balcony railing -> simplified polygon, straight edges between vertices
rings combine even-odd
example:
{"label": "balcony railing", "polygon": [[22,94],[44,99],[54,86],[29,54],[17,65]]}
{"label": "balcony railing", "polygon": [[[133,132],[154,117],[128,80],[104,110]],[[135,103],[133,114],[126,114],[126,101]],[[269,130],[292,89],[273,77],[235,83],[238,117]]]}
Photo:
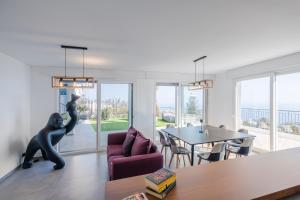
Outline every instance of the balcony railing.
{"label": "balcony railing", "polygon": [[[241,108],[241,120],[243,124],[243,125],[253,127],[268,129],[270,128],[270,111],[267,109],[242,108]],[[277,126],[279,130],[287,133],[296,133],[296,134],[300,133],[300,111],[288,110],[277,110],[276,114],[276,118]]]}
{"label": "balcony railing", "polygon": [[[249,121],[251,120],[258,121],[262,119],[265,119],[269,121],[270,117],[270,111],[267,109],[261,109],[245,108],[241,108],[241,117],[242,121]],[[278,125],[295,124],[300,124],[300,111],[284,110],[277,110],[277,123]]]}

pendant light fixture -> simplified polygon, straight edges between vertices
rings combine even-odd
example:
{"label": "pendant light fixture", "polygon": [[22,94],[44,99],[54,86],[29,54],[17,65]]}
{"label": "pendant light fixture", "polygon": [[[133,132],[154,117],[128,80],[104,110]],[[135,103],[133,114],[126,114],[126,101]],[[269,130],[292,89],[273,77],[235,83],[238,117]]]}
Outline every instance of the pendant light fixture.
{"label": "pendant light fixture", "polygon": [[[64,88],[68,89],[85,88],[93,88],[94,86],[94,78],[92,77],[85,77],[85,68],[84,51],[88,49],[87,47],[72,46],[62,45],[61,44],[61,48],[64,48],[65,52],[65,72],[64,76],[52,76],[52,87],[55,88]],[[67,69],[66,65],[67,53],[67,49],[71,49],[82,50],[82,76],[67,76]]]}
{"label": "pendant light fixture", "polygon": [[[196,90],[212,88],[213,86],[213,80],[205,79],[205,75],[204,62],[205,58],[207,58],[207,56],[203,56],[193,61],[195,66],[195,78],[194,82],[190,83],[189,84],[189,90]],[[199,61],[202,60],[202,65],[203,69],[202,74],[203,75],[202,80],[198,81],[197,80],[197,70],[196,72],[197,66],[197,62]]]}

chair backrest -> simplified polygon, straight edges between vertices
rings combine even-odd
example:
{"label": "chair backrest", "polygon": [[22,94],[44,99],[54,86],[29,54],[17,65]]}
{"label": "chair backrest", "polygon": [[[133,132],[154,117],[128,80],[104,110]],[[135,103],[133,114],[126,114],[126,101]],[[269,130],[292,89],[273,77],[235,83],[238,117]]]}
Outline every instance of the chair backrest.
{"label": "chair backrest", "polygon": [[193,127],[193,124],[191,123],[187,123],[187,127]]}
{"label": "chair backrest", "polygon": [[248,130],[246,129],[242,129],[244,128],[240,129],[239,128],[238,132],[248,134]]}
{"label": "chair backrest", "polygon": [[225,149],[226,143],[224,142],[220,143],[216,143],[213,147],[211,151],[211,153],[220,153],[225,151]]}
{"label": "chair backrest", "polygon": [[220,125],[219,128],[227,129],[226,128],[226,126],[224,125]]}
{"label": "chair backrest", "polygon": [[176,127],[172,124],[168,124],[167,123],[166,128],[174,128]]}
{"label": "chair backrest", "polygon": [[220,143],[218,143],[214,145],[208,158],[209,161],[218,161],[223,159],[224,158],[225,150],[226,143],[224,142]]}
{"label": "chair backrest", "polygon": [[175,141],[172,137],[168,137],[168,138],[170,142],[171,148],[171,152],[176,154],[177,153],[179,152],[178,149],[177,145]]}
{"label": "chair backrest", "polygon": [[239,149],[238,154],[244,155],[248,155],[251,152],[253,144],[254,137],[249,137],[251,138],[247,138],[243,139],[243,141],[240,146],[240,151]]}
{"label": "chair backrest", "polygon": [[160,138],[160,143],[164,146],[170,145],[169,141],[165,134],[163,132],[159,131],[158,131]]}

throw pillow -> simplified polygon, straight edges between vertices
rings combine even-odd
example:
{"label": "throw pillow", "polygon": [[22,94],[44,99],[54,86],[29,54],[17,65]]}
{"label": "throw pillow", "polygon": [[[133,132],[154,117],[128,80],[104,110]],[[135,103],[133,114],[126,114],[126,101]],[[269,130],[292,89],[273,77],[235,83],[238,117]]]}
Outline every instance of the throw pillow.
{"label": "throw pillow", "polygon": [[143,137],[142,135],[138,134],[136,137],[134,142],[132,146],[131,152],[131,156],[138,155],[146,154],[147,153],[150,140]]}
{"label": "throw pillow", "polygon": [[131,151],[132,147],[133,144],[135,140],[135,136],[131,134],[127,134],[122,146],[122,152],[124,156],[130,156]]}
{"label": "throw pillow", "polygon": [[137,130],[135,128],[131,127],[130,127],[127,132],[127,134],[131,134],[135,136],[137,135]]}

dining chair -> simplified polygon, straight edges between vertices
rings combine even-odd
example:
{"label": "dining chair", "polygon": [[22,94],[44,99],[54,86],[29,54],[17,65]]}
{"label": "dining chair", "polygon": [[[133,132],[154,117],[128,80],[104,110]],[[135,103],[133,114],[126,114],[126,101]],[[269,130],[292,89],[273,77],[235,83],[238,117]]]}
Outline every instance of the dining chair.
{"label": "dining chair", "polygon": [[[177,138],[170,135],[168,135],[168,137],[171,137],[180,144],[178,145],[181,146],[181,141]],[[167,123],[166,128],[175,128],[175,125],[173,124],[168,124]],[[185,142],[184,145],[185,147]]]}
{"label": "dining chair", "polygon": [[231,145],[227,143],[226,150],[226,159],[228,159],[230,154],[231,153],[236,154],[236,157],[248,156],[252,149],[254,137],[249,137],[251,138],[245,138],[241,144]]}
{"label": "dining chair", "polygon": [[176,127],[172,124],[168,124],[167,123],[166,128],[174,128]]}
{"label": "dining chair", "polygon": [[178,168],[178,165],[180,158],[179,156],[181,155],[183,159],[184,165],[185,166],[186,166],[185,159],[184,155],[188,156],[188,158],[191,165],[190,151],[187,149],[183,147],[177,146],[177,144],[173,138],[171,137],[169,137],[169,139],[171,146],[171,153],[172,153],[169,165],[169,168],[171,164],[174,156],[176,153],[176,168]]}
{"label": "dining chair", "polygon": [[160,142],[162,146],[161,151],[162,154],[164,149],[165,149],[164,158],[165,156],[165,162],[166,160],[167,149],[168,147],[171,148],[171,145],[169,140],[165,133],[161,131],[158,131],[160,138]]}
{"label": "dining chair", "polygon": [[[226,126],[224,125],[220,125],[219,128],[224,129],[226,129]],[[211,146],[214,147],[215,143],[213,142],[211,142]],[[209,145],[208,146],[209,148]]]}
{"label": "dining chair", "polygon": [[226,126],[224,125],[220,125],[219,128],[227,129],[226,128]]}
{"label": "dining chair", "polygon": [[[228,141],[227,144],[232,146],[236,146],[240,145],[243,141],[243,139],[233,139],[235,140]],[[242,129],[244,128],[240,129],[237,131],[240,133],[248,134],[248,130],[246,129]]]}
{"label": "dining chair", "polygon": [[191,123],[187,123],[187,127],[193,127],[193,124]]}
{"label": "dining chair", "polygon": [[203,152],[198,154],[197,157],[199,158],[198,162],[198,166],[200,164],[202,159],[210,162],[214,162],[222,160],[224,158],[225,150],[226,143],[224,142],[220,143],[218,143],[214,145],[211,151],[212,152]]}

